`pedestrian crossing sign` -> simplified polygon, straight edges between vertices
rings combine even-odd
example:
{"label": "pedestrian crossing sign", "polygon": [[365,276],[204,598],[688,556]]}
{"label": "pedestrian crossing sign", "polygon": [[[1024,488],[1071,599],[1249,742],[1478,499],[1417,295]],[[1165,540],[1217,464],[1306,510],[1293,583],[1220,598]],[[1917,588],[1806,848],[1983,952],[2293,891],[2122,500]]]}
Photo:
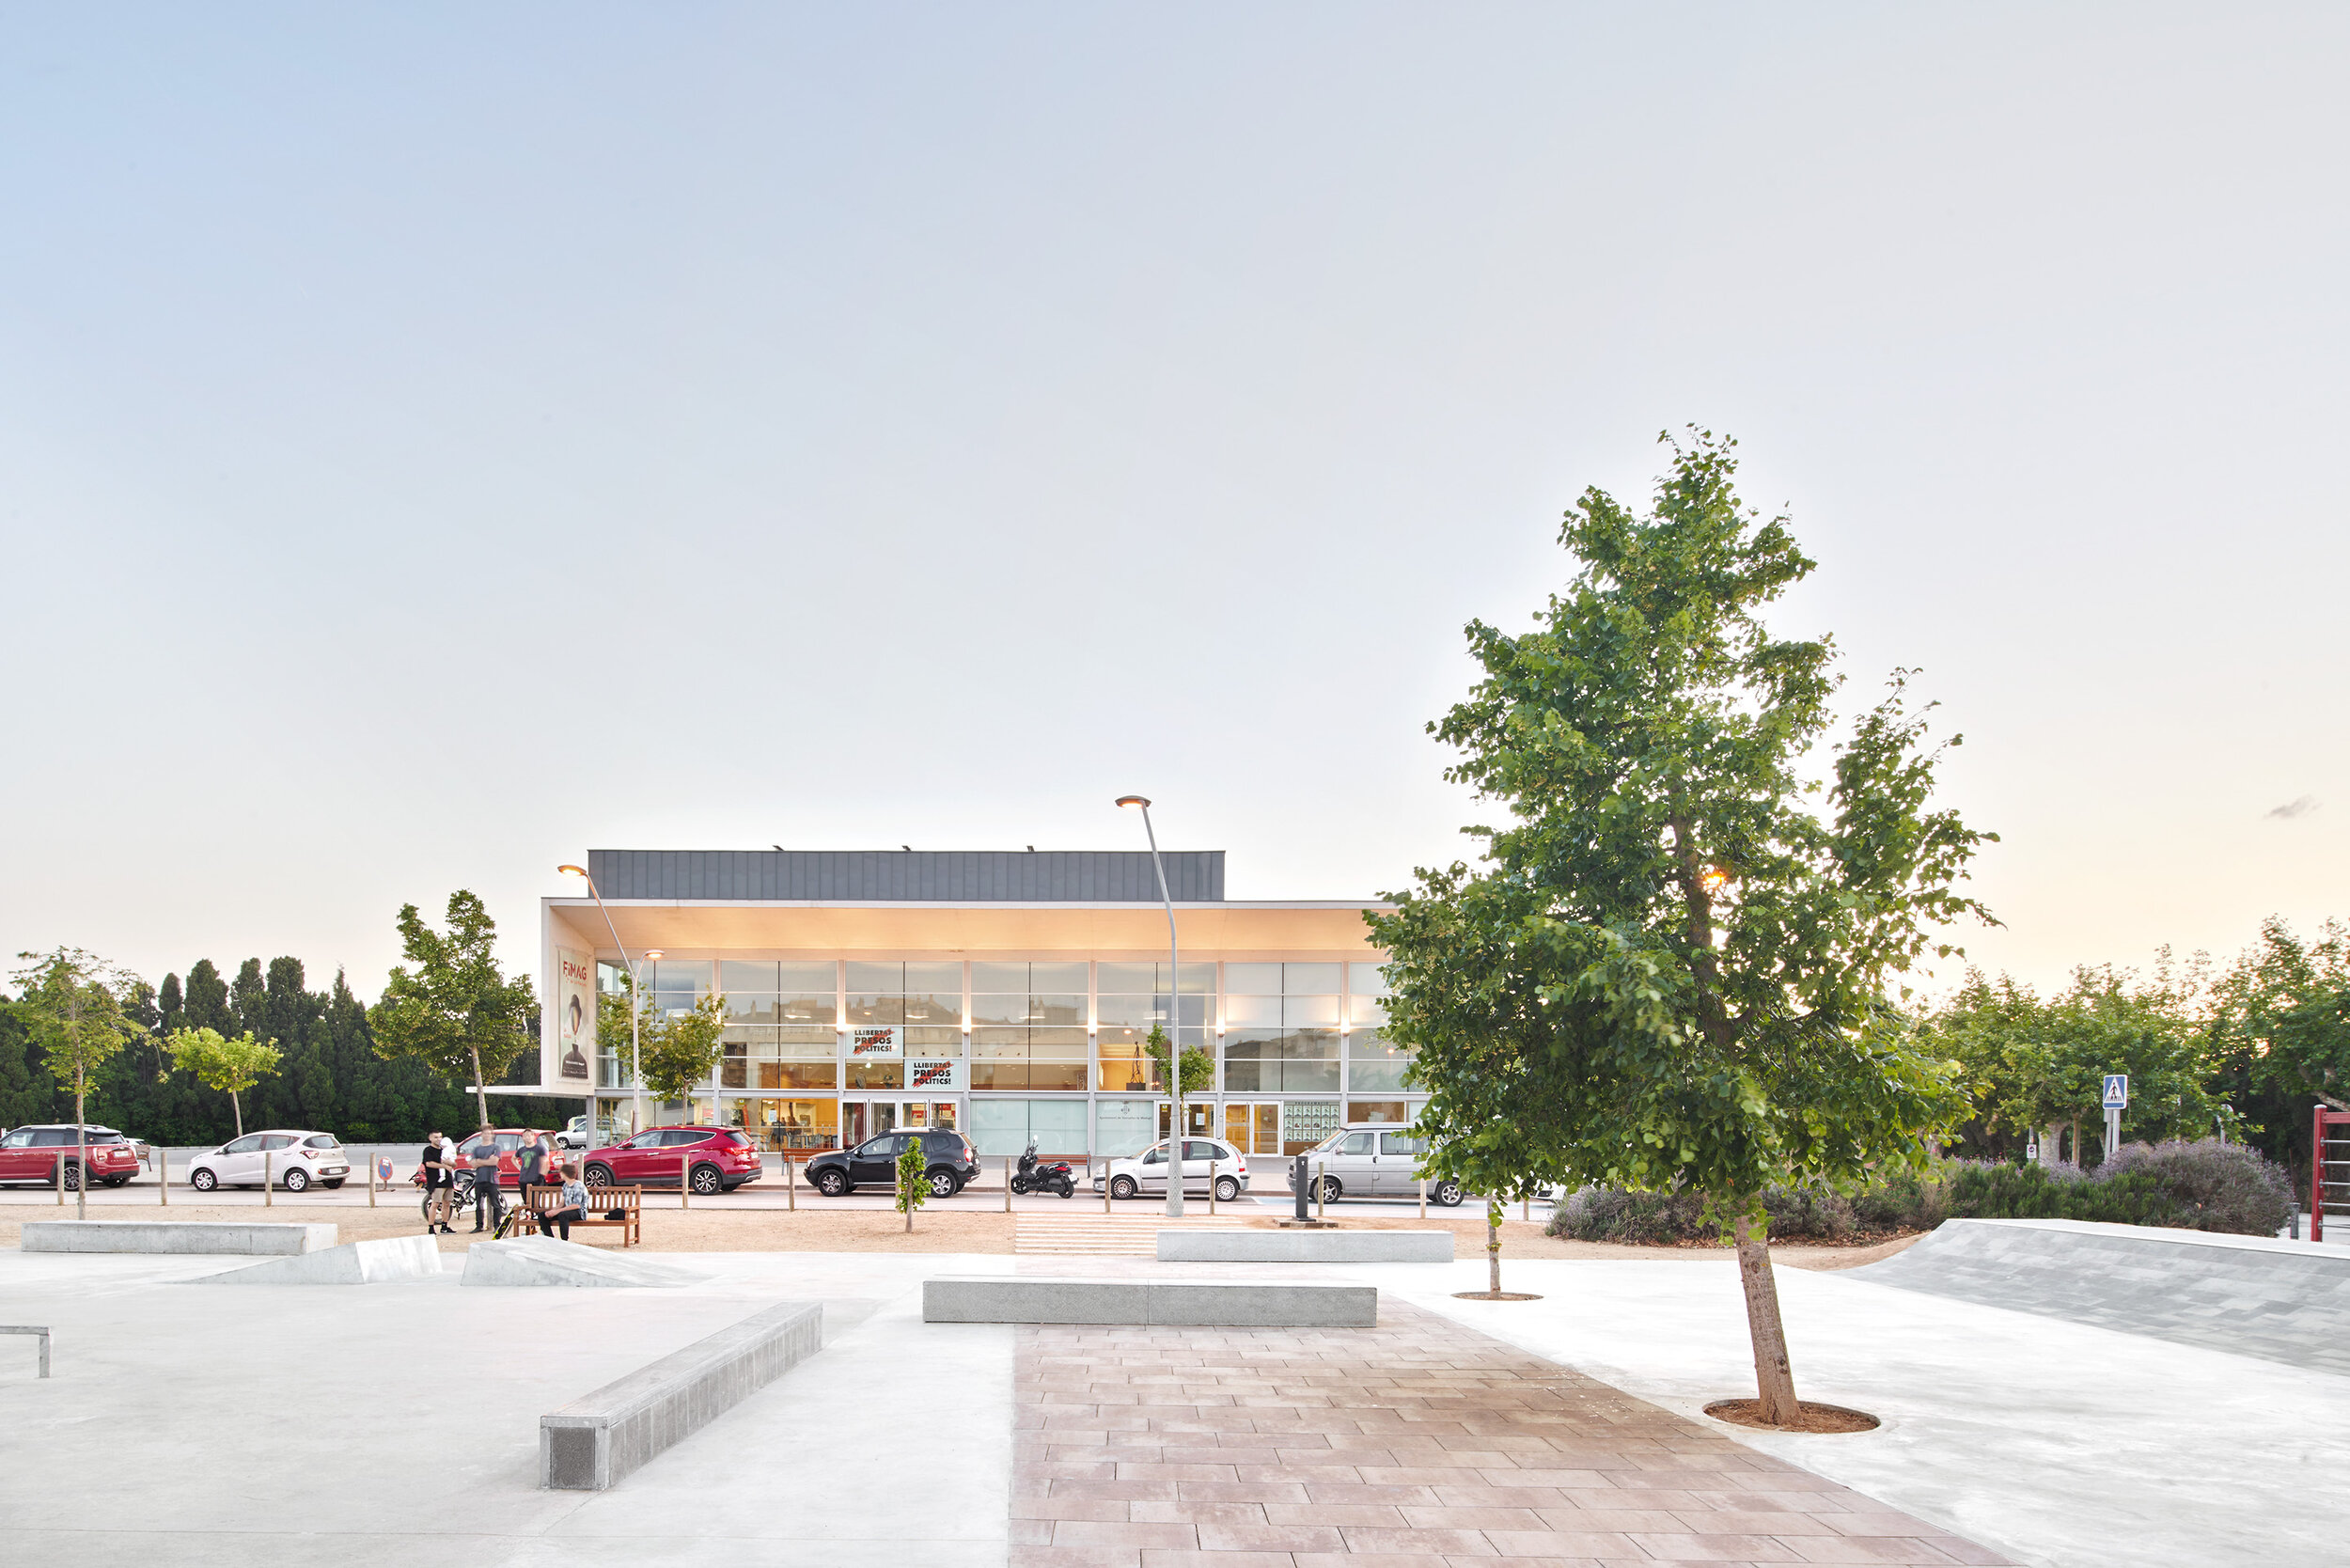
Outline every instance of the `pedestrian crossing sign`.
{"label": "pedestrian crossing sign", "polygon": [[2126,1074],[2111,1074],[2104,1075],[2103,1107],[2109,1110],[2125,1109],[2128,1103],[2128,1078]]}

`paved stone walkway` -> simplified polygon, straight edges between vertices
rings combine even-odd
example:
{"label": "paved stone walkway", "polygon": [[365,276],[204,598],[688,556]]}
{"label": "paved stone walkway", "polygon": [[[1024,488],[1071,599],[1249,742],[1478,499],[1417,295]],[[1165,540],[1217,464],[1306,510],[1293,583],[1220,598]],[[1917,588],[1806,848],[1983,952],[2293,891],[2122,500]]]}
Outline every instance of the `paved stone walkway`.
{"label": "paved stone walkway", "polygon": [[2007,1560],[1604,1385],[1408,1306],[1383,1299],[1379,1328],[1360,1330],[1042,1327],[1018,1330],[1010,1568],[1450,1568],[1508,1559],[1562,1568],[1655,1562],[1999,1564]]}

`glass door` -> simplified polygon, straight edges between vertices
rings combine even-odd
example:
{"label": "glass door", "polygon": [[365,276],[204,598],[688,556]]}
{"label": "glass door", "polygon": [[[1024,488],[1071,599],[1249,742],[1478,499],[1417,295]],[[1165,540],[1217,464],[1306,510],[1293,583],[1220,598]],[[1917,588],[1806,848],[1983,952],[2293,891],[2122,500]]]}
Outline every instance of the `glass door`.
{"label": "glass door", "polygon": [[1276,1102],[1227,1103],[1224,1108],[1224,1138],[1245,1153],[1277,1156],[1282,1152],[1278,1130],[1279,1105]]}
{"label": "glass door", "polygon": [[895,1131],[928,1128],[955,1129],[960,1125],[960,1102],[870,1099],[843,1101],[840,1107],[843,1145],[852,1147],[873,1136]]}
{"label": "glass door", "polygon": [[[1184,1103],[1186,1131],[1188,1136],[1200,1137],[1214,1136],[1215,1106],[1212,1101],[1188,1098]],[[1167,1138],[1172,1109],[1171,1103],[1163,1101],[1157,1105],[1157,1137],[1162,1139]]]}

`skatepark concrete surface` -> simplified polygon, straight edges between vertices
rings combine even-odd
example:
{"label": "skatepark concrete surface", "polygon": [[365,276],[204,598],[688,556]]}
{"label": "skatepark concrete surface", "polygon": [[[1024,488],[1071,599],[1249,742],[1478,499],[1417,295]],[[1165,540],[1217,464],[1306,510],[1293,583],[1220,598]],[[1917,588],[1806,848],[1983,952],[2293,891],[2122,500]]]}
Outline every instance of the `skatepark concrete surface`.
{"label": "skatepark concrete surface", "polygon": [[[1454,1299],[1484,1285],[1484,1262],[1308,1266],[942,1254],[666,1254],[693,1282],[670,1289],[457,1288],[458,1275],[347,1289],[179,1290],[179,1282],[241,1260],[0,1253],[0,1320],[55,1328],[55,1375],[36,1382],[31,1344],[0,1344],[0,1562],[77,1560],[111,1548],[157,1564],[243,1564],[289,1551],[347,1568],[415,1562],[701,1564],[715,1547],[742,1568],[1003,1565],[1008,1554],[1013,1328],[920,1323],[921,1281],[953,1273],[1318,1279],[1367,1284],[1696,1419],[1710,1400],[1752,1394],[1751,1356],[1732,1262],[1505,1262],[1504,1286],[1543,1297],[1512,1304]],[[2313,1565],[2341,1560],[2324,1499],[2350,1459],[2350,1376],[1870,1281],[1866,1272],[1778,1272],[1800,1391],[1882,1417],[1876,1433],[1802,1437],[1724,1428],[1731,1436],[2031,1565]],[[785,1299],[824,1304],[824,1349],[603,1494],[547,1493],[535,1486],[539,1415]]]}
{"label": "skatepark concrete surface", "polygon": [[1876,1283],[2032,1312],[2350,1375],[2350,1253],[2311,1243],[2160,1228],[2059,1220],[1955,1220],[1947,1222],[1905,1250],[1859,1273]]}

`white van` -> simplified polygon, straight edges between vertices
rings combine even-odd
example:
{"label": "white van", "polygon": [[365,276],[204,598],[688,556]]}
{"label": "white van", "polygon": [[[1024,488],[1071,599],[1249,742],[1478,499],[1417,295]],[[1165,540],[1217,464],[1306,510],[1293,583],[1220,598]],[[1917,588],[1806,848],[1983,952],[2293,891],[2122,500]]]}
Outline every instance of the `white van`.
{"label": "white van", "polygon": [[[1425,1152],[1427,1139],[1393,1123],[1347,1123],[1307,1154],[1309,1175],[1322,1183],[1324,1200],[1336,1200],[1345,1197],[1406,1199],[1418,1197],[1420,1157]],[[1442,1206],[1458,1206],[1465,1192],[1456,1181],[1431,1181],[1427,1196]]]}

